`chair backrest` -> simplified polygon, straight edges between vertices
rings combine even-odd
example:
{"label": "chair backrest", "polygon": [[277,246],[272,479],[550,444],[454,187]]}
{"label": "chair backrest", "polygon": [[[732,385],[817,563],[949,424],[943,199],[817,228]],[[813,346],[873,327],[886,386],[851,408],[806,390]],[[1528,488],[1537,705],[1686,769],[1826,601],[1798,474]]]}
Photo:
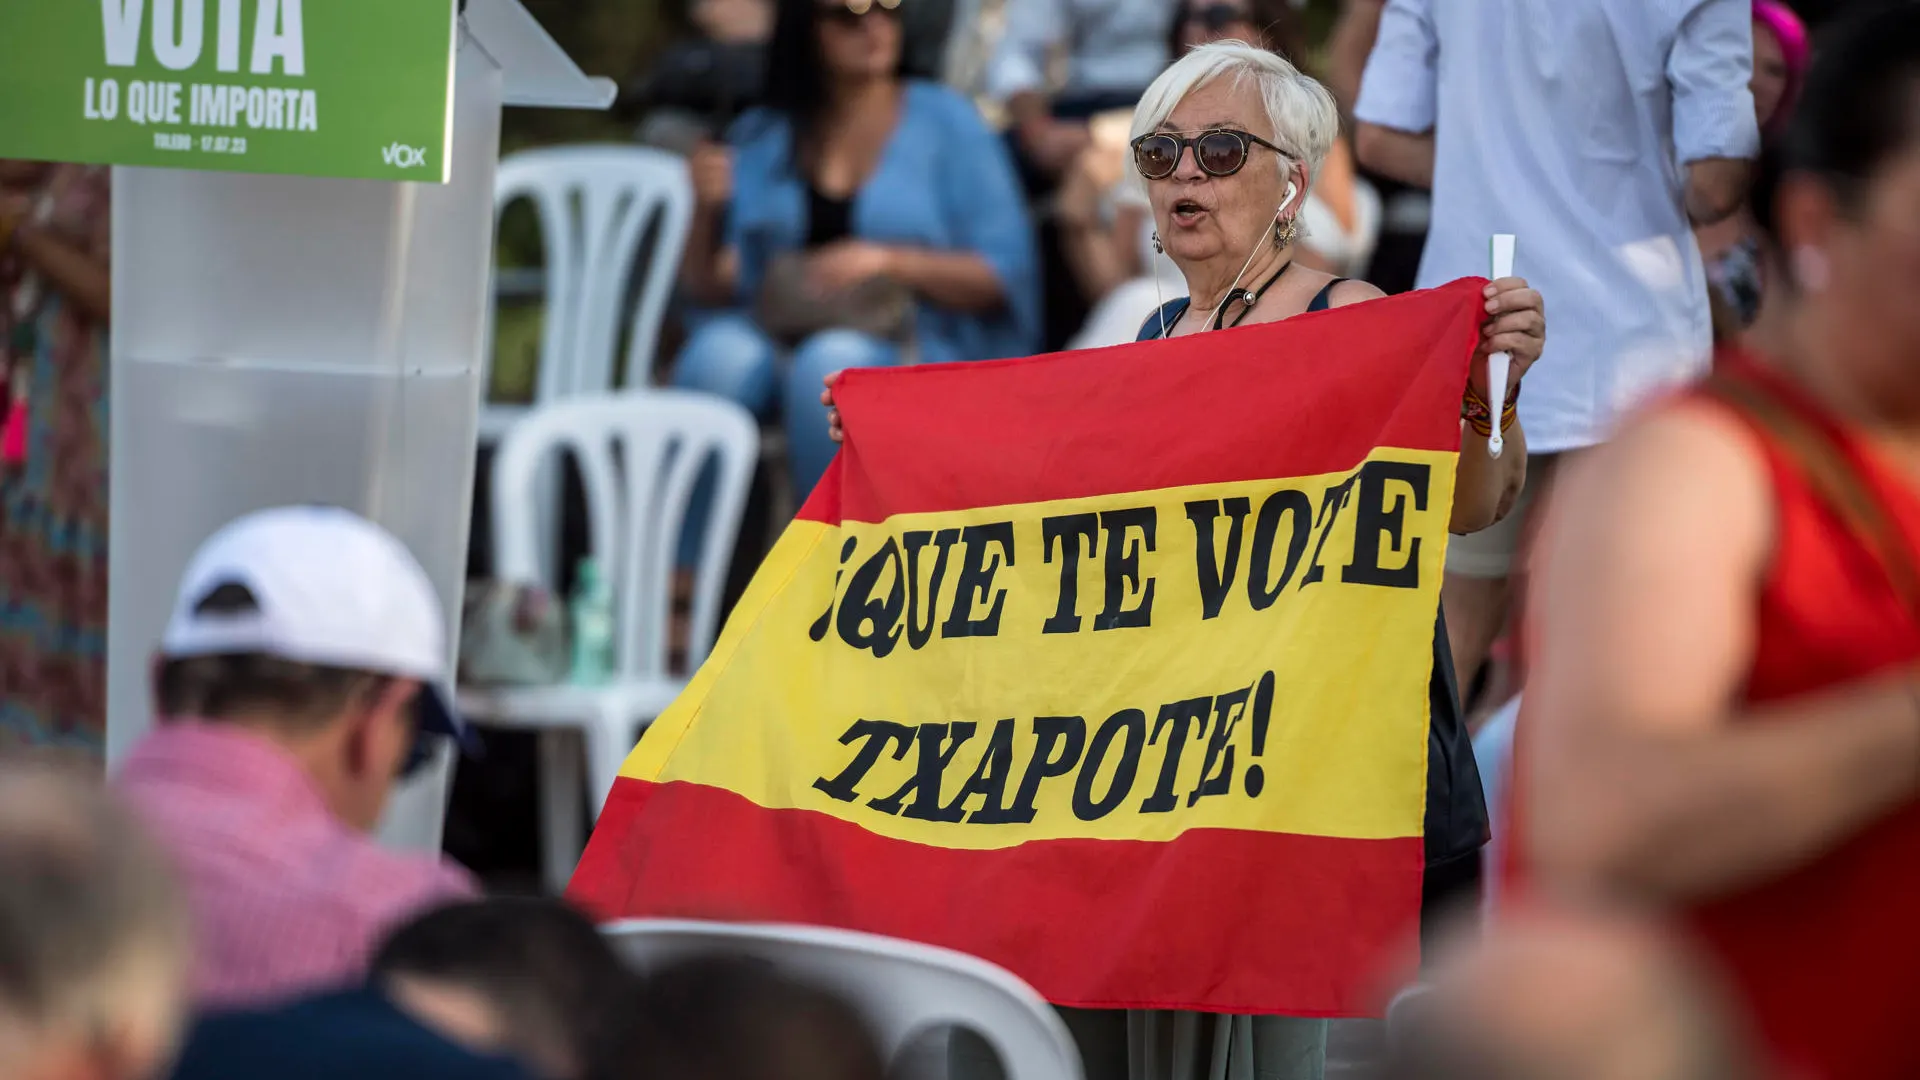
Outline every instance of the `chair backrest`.
{"label": "chair backrest", "polygon": [[763,958],[793,975],[840,994],[864,1012],[891,1061],[924,1033],[951,1025],[970,1029],[990,1044],[1000,1058],[1007,1080],[1082,1080],[1082,1066],[1074,1042],[1058,1015],[1024,982],[998,966],[958,952],[870,934],[807,926],[636,919],[611,923],[602,928],[619,954],[642,972],[687,955],[730,952]]}
{"label": "chair backrest", "polygon": [[[531,202],[538,217],[545,258],[546,307],[534,402],[614,389],[615,359],[630,282],[639,282],[629,330],[626,376],[628,385],[646,385],[654,350],[691,224],[694,198],[687,164],[681,157],[657,149],[609,144],[552,147],[512,155],[500,162],[495,187],[496,215],[521,198]],[[658,221],[646,266],[637,267],[649,223]]]}
{"label": "chair backrest", "polygon": [[711,650],[722,592],[758,450],[758,426],[746,410],[722,397],[683,391],[639,389],[568,398],[538,406],[509,430],[491,467],[495,577],[507,581],[538,583],[556,591],[559,583],[550,550],[559,540],[541,512],[544,475],[556,451],[571,450],[585,491],[589,549],[614,589],[617,675],[658,676],[666,673],[668,617],[677,544],[697,477],[708,457],[717,458],[713,494],[696,566],[688,661],[696,666]]}

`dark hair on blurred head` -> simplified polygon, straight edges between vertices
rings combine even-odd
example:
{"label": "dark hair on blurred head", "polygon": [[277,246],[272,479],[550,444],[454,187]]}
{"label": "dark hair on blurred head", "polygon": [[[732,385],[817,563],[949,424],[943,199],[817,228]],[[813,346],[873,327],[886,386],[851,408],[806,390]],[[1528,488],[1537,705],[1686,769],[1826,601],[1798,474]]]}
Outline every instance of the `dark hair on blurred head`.
{"label": "dark hair on blurred head", "polygon": [[[1260,39],[1249,43],[1279,54],[1303,70],[1307,68],[1307,36],[1297,9],[1291,0],[1245,0],[1250,23],[1260,33]],[[1193,11],[1206,8],[1220,0],[1177,0],[1169,33],[1169,58],[1177,61],[1183,53],[1182,36],[1185,22]]]}
{"label": "dark hair on blurred head", "polygon": [[[819,0],[777,0],[775,24],[768,50],[762,100],[773,110],[784,115],[791,125],[792,140],[789,161],[797,170],[802,146],[811,138],[827,102],[827,78],[819,38],[821,7]],[[907,54],[904,38],[895,76],[905,74]],[[889,14],[873,13],[865,17],[902,17],[896,8]]]}
{"label": "dark hair on blurred head", "polygon": [[1774,224],[1774,197],[1781,179],[1796,172],[1817,177],[1832,190],[1844,209],[1855,210],[1872,176],[1920,136],[1920,6],[1910,0],[1870,4],[1827,27],[1815,38],[1813,59],[1793,115],[1779,141],[1763,153],[1752,196],[1756,217],[1771,234]]}
{"label": "dark hair on blurred head", "polygon": [[666,1080],[885,1080],[886,1068],[879,1045],[863,1017],[854,1007],[833,993],[782,974],[770,964],[746,957],[718,955],[680,961],[659,969],[646,979],[610,1070],[596,1080],[633,1077]]}
{"label": "dark hair on blurred head", "polygon": [[463,987],[489,1002],[502,1018],[511,1049],[528,1059],[565,1061],[573,1075],[584,1073],[615,1027],[625,1021],[624,1010],[636,980],[588,919],[562,902],[546,899],[502,897],[447,905],[423,915],[395,931],[378,950],[371,966],[376,980],[410,976]]}

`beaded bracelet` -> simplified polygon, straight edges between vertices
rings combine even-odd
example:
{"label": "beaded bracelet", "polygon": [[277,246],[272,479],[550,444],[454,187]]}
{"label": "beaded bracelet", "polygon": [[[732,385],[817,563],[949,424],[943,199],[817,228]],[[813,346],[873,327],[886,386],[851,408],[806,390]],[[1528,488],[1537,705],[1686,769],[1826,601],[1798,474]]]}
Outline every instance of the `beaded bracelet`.
{"label": "beaded bracelet", "polygon": [[1488,407],[1478,394],[1470,388],[1463,399],[1461,413],[1462,418],[1473,431],[1482,437],[1492,437],[1492,419]]}
{"label": "beaded bracelet", "polygon": [[[1482,395],[1469,382],[1463,395],[1461,417],[1475,433],[1483,437],[1491,437],[1493,431],[1491,409]],[[1510,387],[1501,411],[1500,430],[1504,435],[1517,421],[1517,401],[1521,386],[1516,382]]]}

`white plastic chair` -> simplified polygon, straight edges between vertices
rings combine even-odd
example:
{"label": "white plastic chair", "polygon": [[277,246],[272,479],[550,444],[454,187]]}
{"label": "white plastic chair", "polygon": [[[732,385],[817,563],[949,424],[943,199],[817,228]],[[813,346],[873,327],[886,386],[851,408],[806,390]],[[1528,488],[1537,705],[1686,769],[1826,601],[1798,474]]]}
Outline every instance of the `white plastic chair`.
{"label": "white plastic chair", "polygon": [[758,451],[758,428],[748,411],[720,397],[683,391],[645,389],[573,398],[540,406],[510,429],[492,465],[492,529],[498,579],[539,584],[557,594],[558,584],[541,552],[558,542],[538,512],[540,477],[560,449],[571,450],[583,481],[589,530],[589,550],[610,585],[614,602],[615,661],[611,680],[600,686],[560,685],[466,690],[459,697],[464,714],[482,724],[539,729],[544,876],[549,889],[563,889],[583,846],[579,816],[582,795],[581,756],[570,734],[577,731],[584,742],[588,804],[596,817],[640,731],[680,693],[685,680],[668,672],[668,630],[677,545],[700,466],[710,454],[718,457],[713,496],[696,565],[687,651],[690,671],[704,659],[714,643],[722,592]]}
{"label": "white plastic chair", "polygon": [[[607,144],[551,147],[512,155],[500,162],[495,185],[496,221],[513,202],[526,199],[535,209],[543,244],[545,309],[533,397],[534,406],[581,394],[613,391],[616,354],[628,295],[638,295],[631,312],[625,373],[628,385],[646,386],[654,361],[654,351],[691,226],[694,198],[689,170],[683,158],[656,149]],[[478,440],[483,447],[497,442],[529,406],[482,402]],[[545,469],[540,478],[534,513],[544,533],[557,521],[561,501],[557,471]],[[650,221],[658,222],[645,267],[637,266]],[[493,353],[491,321],[482,356],[490,363]],[[637,294],[626,288],[637,279]]]}
{"label": "white plastic chair", "polygon": [[864,1013],[890,1062],[924,1033],[951,1025],[969,1029],[991,1044],[1005,1070],[1006,1080],[1082,1080],[1082,1064],[1072,1037],[1054,1010],[1020,979],[994,964],[959,952],[881,936],[836,929],[790,925],[637,919],[611,923],[602,928],[621,957],[643,972],[692,954],[733,953],[761,958],[794,975],[841,995]]}
{"label": "white plastic chair", "polygon": [[[546,307],[534,400],[536,405],[573,395],[611,390],[628,283],[638,271],[640,284],[630,320],[626,370],[627,385],[645,385],[652,367],[657,340],[691,225],[694,199],[688,166],[682,158],[663,151],[636,146],[582,145],[541,149],[508,156],[499,166],[495,193],[496,215],[521,198],[532,202],[543,239]],[[482,412],[482,442],[498,439],[526,407],[489,404]],[[657,217],[659,223],[645,268],[636,268],[648,223]]]}

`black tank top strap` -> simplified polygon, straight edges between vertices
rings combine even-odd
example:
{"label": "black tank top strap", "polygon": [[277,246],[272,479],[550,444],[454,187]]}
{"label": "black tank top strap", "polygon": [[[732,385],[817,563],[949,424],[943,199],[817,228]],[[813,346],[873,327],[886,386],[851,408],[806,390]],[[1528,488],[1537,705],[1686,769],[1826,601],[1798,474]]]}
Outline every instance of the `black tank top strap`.
{"label": "black tank top strap", "polygon": [[[1167,302],[1144,322],[1136,340],[1143,341],[1156,339],[1161,336],[1163,323],[1169,327],[1185,313],[1191,300],[1184,297]],[[1331,293],[1336,287],[1349,279],[1336,277],[1318,292],[1305,310],[1310,313],[1330,309]],[[1249,296],[1255,301],[1280,275],[1276,274],[1256,292],[1249,292]],[[1252,305],[1248,303],[1245,310],[1250,310]]]}
{"label": "black tank top strap", "polygon": [[1335,288],[1349,279],[1343,278],[1335,278],[1320,290],[1306,308],[1306,312],[1316,312],[1330,309],[1331,293]]}
{"label": "black tank top strap", "polygon": [[1164,303],[1154,314],[1149,316],[1143,324],[1136,340],[1143,341],[1158,339],[1162,336],[1163,326],[1170,327],[1184,314],[1190,303],[1190,298],[1182,297]]}

